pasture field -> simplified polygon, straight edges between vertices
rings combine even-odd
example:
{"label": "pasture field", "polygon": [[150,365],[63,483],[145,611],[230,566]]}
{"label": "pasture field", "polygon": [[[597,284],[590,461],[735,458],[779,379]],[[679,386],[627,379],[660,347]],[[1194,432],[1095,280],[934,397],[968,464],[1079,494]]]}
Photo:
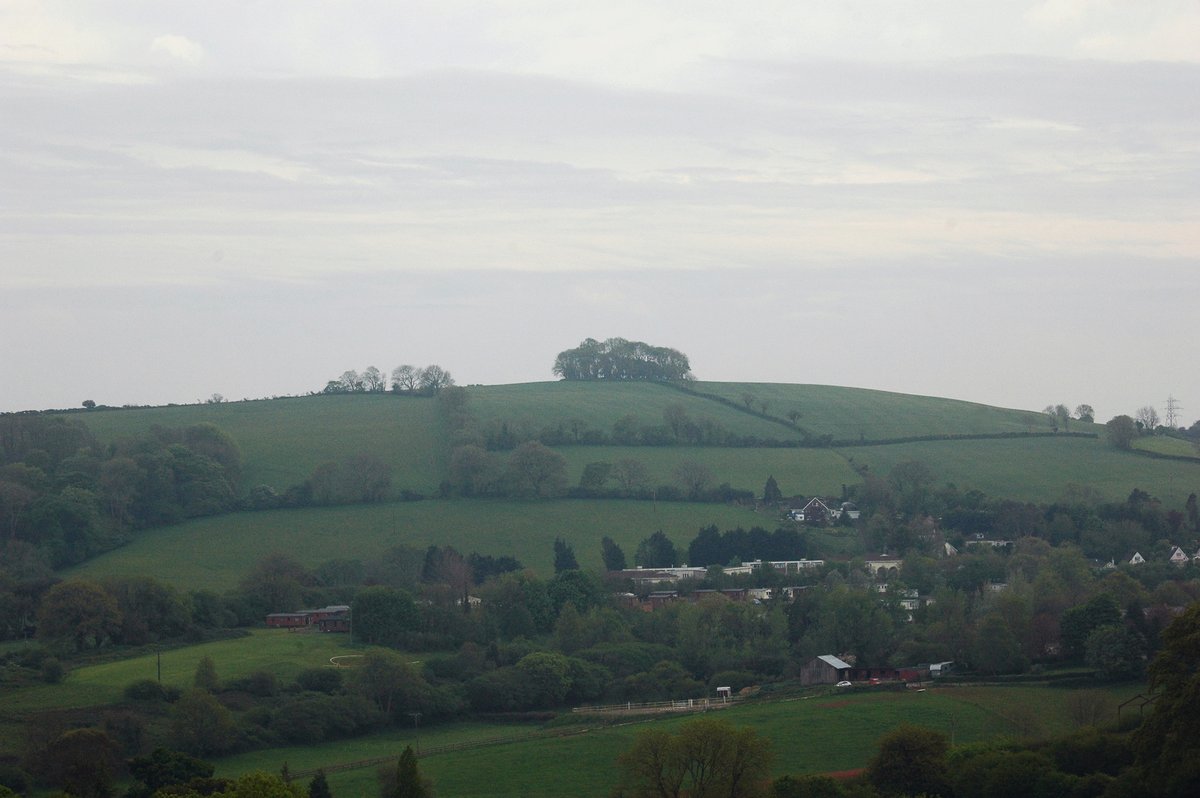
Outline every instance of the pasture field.
{"label": "pasture field", "polygon": [[638,460],[646,467],[651,485],[678,484],[673,472],[681,463],[689,461],[704,465],[713,473],[713,486],[726,482],[734,487],[753,491],[756,496],[760,496],[767,479],[773,475],[784,495],[841,495],[841,486],[859,483],[860,478],[840,454],[828,449],[681,447],[661,447],[572,446],[555,448],[567,458],[571,484],[576,484],[586,465],[593,462],[615,463],[624,459]]}
{"label": "pasture field", "polygon": [[[329,658],[335,655],[360,652],[362,648],[349,646],[349,636],[314,633],[295,633],[277,629],[258,629],[251,632],[249,636],[161,650],[162,683],[166,685],[184,688],[191,687],[197,665],[204,656],[212,658],[219,679],[223,681],[240,678],[257,671],[270,671],[283,683],[292,681],[301,670],[330,665]],[[157,679],[159,653],[148,651],[135,657],[70,669],[60,684],[41,684],[25,687],[4,696],[4,712],[9,713],[85,707],[122,701],[122,692],[127,685],[143,679]]]}
{"label": "pasture field", "polygon": [[611,433],[614,422],[628,415],[634,415],[639,425],[663,425],[663,412],[669,405],[682,405],[694,422],[709,418],[735,434],[787,440],[800,438],[799,433],[782,425],[703,398],[690,395],[660,384],[645,382],[593,382],[559,381],[552,382],[470,387],[468,408],[481,426],[504,421],[514,428],[533,432],[575,419],[586,422],[588,427]]}
{"label": "pasture field", "polygon": [[[863,767],[874,753],[877,738],[903,721],[941,730],[960,744],[1035,731],[1069,731],[1074,727],[1065,710],[1070,691],[1043,687],[951,687],[925,691],[836,693],[819,691],[808,698],[746,704],[725,710],[716,715],[738,726],[751,726],[771,741],[775,756],[773,775],[831,772]],[[674,717],[609,726],[589,726],[581,717],[583,733],[560,737],[534,736],[529,740],[429,755],[420,760],[421,771],[433,779],[438,795],[471,798],[490,796],[608,796],[616,781],[615,759],[633,743],[639,731],[652,727],[674,730],[689,717]],[[232,776],[253,769],[277,772],[285,760],[293,771],[334,765],[338,763],[398,754],[413,741],[412,729],[308,748],[274,749],[219,761],[218,775]],[[420,740],[423,749],[452,742],[519,736],[530,727],[467,725],[421,729]],[[339,795],[372,795],[377,788],[376,766],[328,774],[333,793]],[[1017,701],[1037,707],[1042,729],[1031,729],[1027,717],[1008,717],[1005,713]]]}
{"label": "pasture field", "polygon": [[[869,439],[875,440],[913,436],[954,434],[985,434],[1009,432],[1041,432],[1050,430],[1045,419],[1039,412],[1007,409],[958,400],[834,386],[768,383],[696,382],[693,387],[698,391],[715,395],[740,404],[744,394],[769,402],[768,414],[786,418],[789,411],[796,410],[802,414],[796,423],[815,435],[832,435],[836,440]],[[1095,425],[1072,423],[1072,431],[1096,431]]]}
{"label": "pasture field", "polygon": [[1200,489],[1200,464],[1148,458],[1117,450],[1100,439],[1072,438],[1028,438],[923,442],[840,449],[841,453],[858,465],[867,465],[872,472],[884,475],[897,463],[913,460],[924,461],[933,472],[936,486],[953,483],[963,490],[978,489],[993,497],[1045,502],[1060,499],[1069,485],[1089,486],[1108,500],[1123,501],[1135,487],[1145,490],[1163,501],[1167,509],[1182,508],[1189,494]]}
{"label": "pasture field", "polygon": [[360,453],[372,454],[393,466],[392,486],[428,493],[436,489],[444,474],[445,457],[440,420],[432,398],[369,394],[317,396],[280,399],[96,411],[71,414],[72,419],[83,420],[102,444],[145,433],[152,426],[181,427],[209,421],[228,433],[240,446],[243,458],[243,489],[264,483],[281,491],[308,478],[317,465]]}
{"label": "pasture field", "polygon": [[1154,435],[1135,439],[1132,446],[1136,449],[1161,454],[1196,458],[1200,461],[1200,450],[1193,442],[1165,436]]}
{"label": "pasture field", "polygon": [[714,523],[721,529],[773,524],[776,517],[722,504],[611,500],[444,500],[239,513],[197,520],[144,532],[128,544],[65,571],[63,575],[93,577],[129,574],[150,574],[181,589],[231,590],[256,561],[271,553],[284,552],[310,568],[330,559],[369,559],[399,544],[423,548],[433,545],[451,545],[463,552],[513,556],[545,577],[553,574],[553,540],[560,536],[573,545],[582,568],[601,568],[600,541],[603,536],[613,537],[631,562],[638,543],[661,528],[679,547],[686,547],[700,528]]}

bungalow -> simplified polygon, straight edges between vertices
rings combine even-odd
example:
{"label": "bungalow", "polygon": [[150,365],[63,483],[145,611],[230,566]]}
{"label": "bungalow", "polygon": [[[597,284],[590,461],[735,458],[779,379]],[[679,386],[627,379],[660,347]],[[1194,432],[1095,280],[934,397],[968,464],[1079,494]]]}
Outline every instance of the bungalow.
{"label": "bungalow", "polygon": [[[769,561],[765,562],[760,559],[748,562],[744,564],[752,569],[761,569],[768,566],[777,572],[784,573],[799,573],[803,571],[824,567],[825,560],[810,560],[806,559],[782,561]],[[730,569],[726,569],[726,573],[731,573]]]}
{"label": "bungalow", "polygon": [[325,616],[317,620],[317,627],[321,632],[342,633],[349,633],[351,630],[350,612],[344,612]]}
{"label": "bungalow", "polygon": [[309,615],[310,623],[320,621],[332,617],[348,614],[351,609],[349,605],[329,605],[320,609],[303,611]]}
{"label": "bungalow", "polygon": [[812,659],[801,668],[800,679],[802,685],[827,684],[834,684],[845,680],[852,666],[834,655],[822,655]]}
{"label": "bungalow", "polygon": [[944,677],[953,673],[955,664],[953,661],[945,661],[930,664],[929,669],[931,677],[936,678]]}
{"label": "bungalow", "polygon": [[1179,546],[1174,546],[1169,559],[1170,562],[1178,567],[1184,567],[1189,563],[1190,559],[1182,550]]}
{"label": "bungalow", "polygon": [[1132,556],[1128,561],[1128,565],[1134,566],[1139,565],[1145,563],[1145,559],[1139,552],[1135,552]]}
{"label": "bungalow", "polygon": [[858,520],[862,513],[853,502],[843,502],[833,508],[819,497],[813,497],[802,508],[790,510],[788,515],[792,520],[810,523],[826,523],[839,520],[845,515],[852,520]]}
{"label": "bungalow", "polygon": [[609,572],[608,578],[615,580],[631,580],[636,588],[647,588],[662,583],[675,583],[684,578],[703,579],[708,569],[698,567],[694,568],[684,567],[652,568],[640,568]]}
{"label": "bungalow", "polygon": [[656,591],[649,594],[646,601],[643,605],[644,609],[652,610],[660,608],[679,599],[679,595],[677,591]]}
{"label": "bungalow", "polygon": [[272,613],[266,616],[266,623],[268,627],[277,628],[299,628],[308,626],[310,623],[310,617],[309,612],[296,612]]}

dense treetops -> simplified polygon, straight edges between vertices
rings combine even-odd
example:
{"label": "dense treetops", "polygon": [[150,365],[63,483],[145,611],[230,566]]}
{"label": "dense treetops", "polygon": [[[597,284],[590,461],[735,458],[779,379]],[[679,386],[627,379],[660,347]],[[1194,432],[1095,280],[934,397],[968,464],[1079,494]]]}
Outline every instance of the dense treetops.
{"label": "dense treetops", "polygon": [[611,338],[601,342],[589,337],[576,348],[563,351],[557,355],[553,368],[554,374],[568,380],[628,380],[673,381],[689,380],[693,378],[687,356],[675,349],[654,346],[638,341],[631,341],[621,338]]}

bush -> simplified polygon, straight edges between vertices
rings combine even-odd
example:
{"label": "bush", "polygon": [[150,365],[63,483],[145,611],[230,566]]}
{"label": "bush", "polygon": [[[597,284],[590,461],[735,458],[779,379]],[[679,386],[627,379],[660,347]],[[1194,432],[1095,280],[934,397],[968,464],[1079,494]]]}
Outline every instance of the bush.
{"label": "bush", "polygon": [[306,691],[330,694],[337,692],[342,685],[342,676],[340,672],[332,668],[311,668],[300,672],[296,678],[296,683]]}
{"label": "bush", "polygon": [[58,659],[53,657],[48,657],[42,663],[40,674],[43,681],[49,684],[55,684],[60,683],[64,675],[64,667]]}
{"label": "bush", "polygon": [[272,673],[264,671],[256,671],[245,677],[227,682],[224,688],[228,690],[245,692],[258,697],[272,697],[278,692],[278,686],[276,678]]}
{"label": "bush", "polygon": [[158,682],[152,679],[144,679],[129,684],[124,689],[123,694],[128,700],[145,701],[167,701],[167,689]]}

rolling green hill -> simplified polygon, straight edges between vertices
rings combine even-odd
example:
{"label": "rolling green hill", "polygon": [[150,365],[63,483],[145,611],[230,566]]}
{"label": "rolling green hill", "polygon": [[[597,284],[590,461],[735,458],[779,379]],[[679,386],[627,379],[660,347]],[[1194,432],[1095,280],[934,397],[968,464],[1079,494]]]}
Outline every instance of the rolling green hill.
{"label": "rolling green hill", "polygon": [[[616,421],[632,415],[641,426],[664,426],[664,410],[677,405],[695,422],[709,422],[735,435],[790,444],[802,436],[784,417],[798,410],[797,424],[810,434],[868,443],[827,448],[769,447],[558,445],[568,464],[568,484],[575,485],[587,463],[640,460],[654,485],[671,484],[680,462],[693,461],[707,466],[714,481],[758,493],[773,474],[785,495],[840,495],[841,487],[859,482],[862,468],[883,476],[901,461],[920,460],[928,465],[938,485],[950,483],[997,497],[1052,502],[1073,485],[1086,486],[1107,499],[1120,500],[1139,487],[1177,509],[1200,484],[1200,462],[1164,459],[1114,450],[1100,437],[1049,436],[1042,414],[943,399],[816,385],[696,383],[683,390],[661,384],[550,382],[466,388],[472,429],[479,433],[502,426],[530,433],[557,428],[593,431],[607,439]],[[285,550],[311,566],[331,558],[370,557],[397,543],[423,546],[434,543],[496,555],[511,554],[540,571],[549,571],[553,539],[559,535],[572,542],[583,565],[598,565],[598,539],[611,535],[631,557],[637,542],[660,527],[684,547],[701,525],[773,527],[777,516],[717,505],[605,500],[518,501],[457,499],[231,514],[141,533],[133,543],[77,568],[78,574],[155,573],[187,586],[230,587],[263,554]],[[451,442],[434,399],[385,395],[336,395],[199,405],[77,412],[103,443],[149,430],[152,425],[180,426],[210,421],[228,432],[242,448],[245,477],[243,489],[266,483],[280,490],[305,479],[317,465],[365,451],[393,465],[393,487],[433,495],[447,474]],[[871,445],[869,441],[941,435],[1019,437],[935,440]],[[1097,425],[1072,424],[1071,432],[1101,430]]]}

